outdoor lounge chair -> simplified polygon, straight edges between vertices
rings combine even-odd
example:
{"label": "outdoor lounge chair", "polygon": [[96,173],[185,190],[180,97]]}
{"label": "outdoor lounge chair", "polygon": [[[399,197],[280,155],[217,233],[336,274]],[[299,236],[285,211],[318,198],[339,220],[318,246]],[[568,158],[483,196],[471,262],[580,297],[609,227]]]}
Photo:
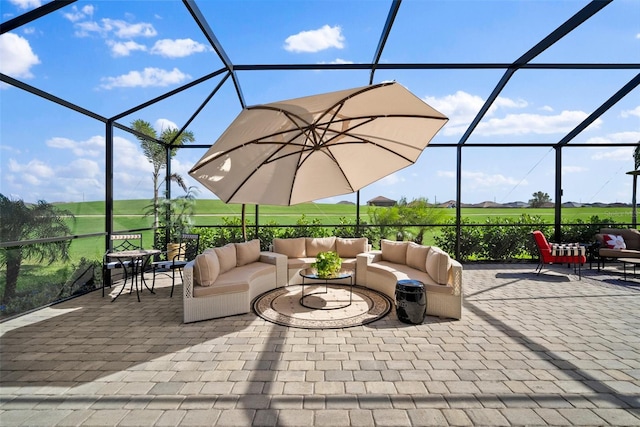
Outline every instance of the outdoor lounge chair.
{"label": "outdoor lounge chair", "polygon": [[154,289],[156,276],[158,274],[170,274],[172,278],[172,285],[170,297],[174,296],[173,295],[175,284],[175,274],[177,269],[179,273],[182,281],[182,271],[187,263],[192,260],[194,260],[199,253],[199,234],[182,234],[180,240],[178,247],[178,251],[173,255],[166,253],[167,259],[165,260],[152,262],[153,277],[152,290]]}
{"label": "outdoor lounge chair", "polygon": [[578,243],[561,244],[553,243],[549,243],[541,231],[534,231],[532,234],[539,252],[539,264],[536,269],[538,276],[545,264],[562,264],[566,263],[574,266],[574,271],[578,273],[581,280],[581,267],[586,261],[586,248]]}

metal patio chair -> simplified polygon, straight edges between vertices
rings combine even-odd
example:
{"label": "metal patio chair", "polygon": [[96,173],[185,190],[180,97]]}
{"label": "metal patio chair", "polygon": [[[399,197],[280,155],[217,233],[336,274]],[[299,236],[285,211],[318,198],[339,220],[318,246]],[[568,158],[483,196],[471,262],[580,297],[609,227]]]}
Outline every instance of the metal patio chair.
{"label": "metal patio chair", "polygon": [[179,273],[182,281],[182,271],[188,262],[194,260],[199,253],[199,234],[182,234],[179,244],[177,253],[171,257],[168,252],[164,252],[167,259],[153,262],[151,264],[153,273],[152,292],[155,286],[156,275],[161,274],[166,274],[171,276],[172,280],[171,297],[173,296],[175,281],[176,269]]}

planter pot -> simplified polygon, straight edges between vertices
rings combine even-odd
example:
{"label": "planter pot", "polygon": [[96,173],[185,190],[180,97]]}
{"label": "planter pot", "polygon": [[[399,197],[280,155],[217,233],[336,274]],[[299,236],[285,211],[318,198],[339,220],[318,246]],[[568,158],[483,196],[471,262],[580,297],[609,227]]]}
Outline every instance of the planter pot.
{"label": "planter pot", "polygon": [[185,243],[168,243],[167,246],[167,260],[170,261],[174,260],[174,258],[175,257],[180,253],[180,257],[175,258],[177,260],[184,260],[185,247]]}

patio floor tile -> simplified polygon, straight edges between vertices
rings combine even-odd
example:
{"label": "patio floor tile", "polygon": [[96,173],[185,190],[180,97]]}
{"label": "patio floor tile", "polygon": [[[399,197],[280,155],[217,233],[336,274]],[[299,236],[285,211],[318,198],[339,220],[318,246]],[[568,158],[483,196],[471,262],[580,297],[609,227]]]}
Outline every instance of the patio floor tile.
{"label": "patio floor tile", "polygon": [[585,269],[581,281],[561,265],[536,276],[532,264],[465,264],[463,276],[465,299],[461,321],[428,317],[422,325],[401,324],[393,311],[384,319],[365,326],[339,330],[312,330],[292,329],[268,323],[252,313],[182,325],[181,288],[169,299],[170,281],[158,281],[155,295],[144,292],[139,303],[134,295],[124,294],[113,303],[96,292],[0,323],[0,424],[5,425],[290,425],[362,426],[377,425],[640,425],[640,281],[623,282],[621,273],[614,264],[601,271]]}

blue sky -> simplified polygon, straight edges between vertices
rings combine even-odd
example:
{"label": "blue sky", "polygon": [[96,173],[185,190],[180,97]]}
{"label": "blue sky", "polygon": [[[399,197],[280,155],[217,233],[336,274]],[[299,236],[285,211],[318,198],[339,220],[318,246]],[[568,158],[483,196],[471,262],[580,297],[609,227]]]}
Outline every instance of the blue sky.
{"label": "blue sky", "polygon": [[[119,114],[222,67],[222,63],[180,1],[80,1],[0,37],[0,72],[107,117]],[[556,143],[639,72],[635,70],[518,70],[463,149],[462,201],[466,203],[527,201],[536,190],[554,195],[555,150],[545,147],[517,148],[473,148],[473,143]],[[233,64],[330,63],[371,62],[391,3],[387,1],[290,0],[286,1],[201,1],[197,3]],[[0,88],[0,193],[27,201],[83,201],[104,199],[104,124],[5,85]],[[403,0],[380,63],[444,62],[511,63],[589,3],[577,0],[515,1],[464,1]],[[503,74],[503,70],[377,70],[373,82],[396,80],[451,119],[432,142],[457,143]],[[640,63],[640,1],[616,0],[535,59],[533,63]],[[632,179],[624,173],[633,169],[632,147],[570,147],[563,150],[563,202],[630,202]],[[455,199],[456,149],[429,146],[416,163],[361,190],[361,203],[379,195],[395,199],[423,197],[439,202]],[[366,85],[369,80],[369,71],[237,71],[246,104],[250,105]],[[152,198],[151,168],[134,137],[116,129],[114,189],[115,199]],[[640,139],[640,87],[636,89],[572,141],[581,144],[637,143]],[[220,76],[118,121],[125,125],[142,118],[158,127],[181,127],[220,81]],[[199,144],[212,144],[242,109],[230,78],[189,127]],[[44,3],[38,0],[0,0],[3,23]],[[173,169],[198,186],[186,173],[206,150],[183,149],[174,160]],[[354,194],[325,201],[355,200]],[[198,197],[215,197],[203,188]]]}

